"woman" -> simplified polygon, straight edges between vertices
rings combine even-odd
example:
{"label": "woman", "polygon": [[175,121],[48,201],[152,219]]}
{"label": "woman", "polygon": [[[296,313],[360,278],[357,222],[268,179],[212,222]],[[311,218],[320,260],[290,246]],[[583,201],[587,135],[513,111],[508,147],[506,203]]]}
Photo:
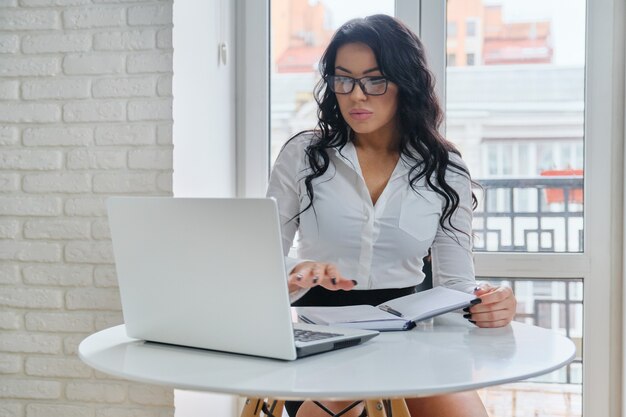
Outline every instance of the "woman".
{"label": "woman", "polygon": [[[286,257],[290,294],[294,305],[322,305],[377,304],[415,291],[415,286],[423,280],[423,259],[430,251],[432,255],[433,284],[475,293],[483,301],[467,311],[466,318],[478,327],[495,327],[507,325],[514,316],[516,300],[508,287],[476,286],[471,253],[471,233],[472,209],[475,204],[469,173],[458,152],[437,130],[443,118],[434,90],[434,80],[426,65],[424,50],[417,36],[398,20],[383,14],[348,21],[336,32],[320,62],[322,79],[316,88],[319,121],[316,129],[296,135],[282,149],[271,175],[268,195],[277,198],[282,225],[284,248],[290,248],[297,230],[298,234],[298,258]],[[486,412],[476,392],[406,400],[412,416],[487,416]],[[309,401],[288,405],[289,414],[308,417],[329,415]],[[349,403],[329,402],[324,404],[336,413]],[[363,411],[362,406],[351,409],[348,415],[357,416]]]}

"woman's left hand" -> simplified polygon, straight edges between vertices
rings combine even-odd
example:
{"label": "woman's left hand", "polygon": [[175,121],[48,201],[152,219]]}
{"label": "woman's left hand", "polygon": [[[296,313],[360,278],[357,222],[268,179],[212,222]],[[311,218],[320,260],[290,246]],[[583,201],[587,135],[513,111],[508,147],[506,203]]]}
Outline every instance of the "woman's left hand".
{"label": "woman's left hand", "polygon": [[501,327],[510,323],[515,315],[517,302],[512,290],[510,287],[503,286],[495,287],[483,282],[475,289],[474,294],[483,301],[478,304],[474,305],[467,309],[464,317],[473,322],[476,326],[485,328],[492,327]]}

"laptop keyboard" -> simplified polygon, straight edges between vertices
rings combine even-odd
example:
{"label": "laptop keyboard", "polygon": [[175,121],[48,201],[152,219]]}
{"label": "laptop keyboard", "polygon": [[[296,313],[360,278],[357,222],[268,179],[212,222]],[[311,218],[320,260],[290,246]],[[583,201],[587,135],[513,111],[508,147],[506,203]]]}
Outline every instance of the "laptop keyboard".
{"label": "laptop keyboard", "polygon": [[326,332],[313,331],[300,329],[294,329],[294,337],[296,341],[304,342],[308,342],[320,340],[338,336],[341,336],[341,334]]}

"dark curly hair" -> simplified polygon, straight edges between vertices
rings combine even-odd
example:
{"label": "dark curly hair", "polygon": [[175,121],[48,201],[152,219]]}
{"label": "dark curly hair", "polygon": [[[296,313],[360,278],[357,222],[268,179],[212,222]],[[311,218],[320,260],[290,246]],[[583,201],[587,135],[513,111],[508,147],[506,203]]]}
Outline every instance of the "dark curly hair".
{"label": "dark curly hair", "polygon": [[[455,230],[460,231],[450,223],[450,218],[459,205],[459,194],[446,182],[445,175],[448,168],[469,178],[469,173],[465,167],[450,160],[449,153],[460,154],[454,145],[440,134],[438,129],[443,120],[443,113],[434,90],[435,79],[427,66],[424,48],[418,37],[400,21],[390,16],[380,14],[348,21],[336,31],[320,61],[319,68],[322,77],[316,86],[314,92],[318,108],[318,122],[311,142],[305,150],[310,172],[304,179],[309,203],[296,217],[313,206],[314,196],[313,181],[327,171],[330,161],[327,149],[336,148],[340,151],[352,137],[351,130],[341,114],[335,94],[327,87],[326,78],[334,74],[337,51],[342,46],[349,43],[363,43],[373,51],[379,68],[385,78],[398,86],[398,116],[400,137],[399,154],[412,166],[408,174],[410,186],[417,192],[416,183],[423,178],[431,189],[444,198],[445,202],[442,215],[439,222],[444,230],[450,230],[445,224],[446,220]],[[476,197],[472,194],[473,208],[477,205]],[[293,139],[305,132],[299,132]]]}

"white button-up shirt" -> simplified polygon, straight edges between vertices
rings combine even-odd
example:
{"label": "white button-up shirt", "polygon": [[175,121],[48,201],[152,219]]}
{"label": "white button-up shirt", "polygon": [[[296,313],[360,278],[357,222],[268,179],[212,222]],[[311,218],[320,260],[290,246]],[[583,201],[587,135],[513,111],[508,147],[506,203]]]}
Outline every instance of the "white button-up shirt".
{"label": "white button-up shirt", "polygon": [[[314,206],[299,214],[309,203],[303,178],[311,172],[306,161],[305,149],[312,137],[304,134],[290,141],[279,154],[271,174],[267,195],[276,199],[278,204],[287,273],[299,263],[306,260],[335,264],[343,276],[357,281],[356,290],[367,289],[400,288],[417,285],[424,280],[423,259],[431,248],[433,272],[433,285],[441,285],[470,293],[475,286],[471,238],[472,211],[471,184],[468,177],[448,169],[445,181],[459,194],[460,202],[452,217],[452,225],[466,233],[459,233],[453,229],[443,230],[439,224],[444,199],[427,186],[424,177],[416,183],[417,193],[409,186],[408,173],[411,167],[404,158],[400,158],[383,192],[374,205],[363,177],[354,145],[350,140],[342,150],[329,149],[330,165],[325,174],[313,181]],[[297,257],[287,256],[297,230]],[[450,153],[450,159],[456,163],[465,166],[460,157]],[[292,294],[292,301],[302,296],[307,290]]]}

